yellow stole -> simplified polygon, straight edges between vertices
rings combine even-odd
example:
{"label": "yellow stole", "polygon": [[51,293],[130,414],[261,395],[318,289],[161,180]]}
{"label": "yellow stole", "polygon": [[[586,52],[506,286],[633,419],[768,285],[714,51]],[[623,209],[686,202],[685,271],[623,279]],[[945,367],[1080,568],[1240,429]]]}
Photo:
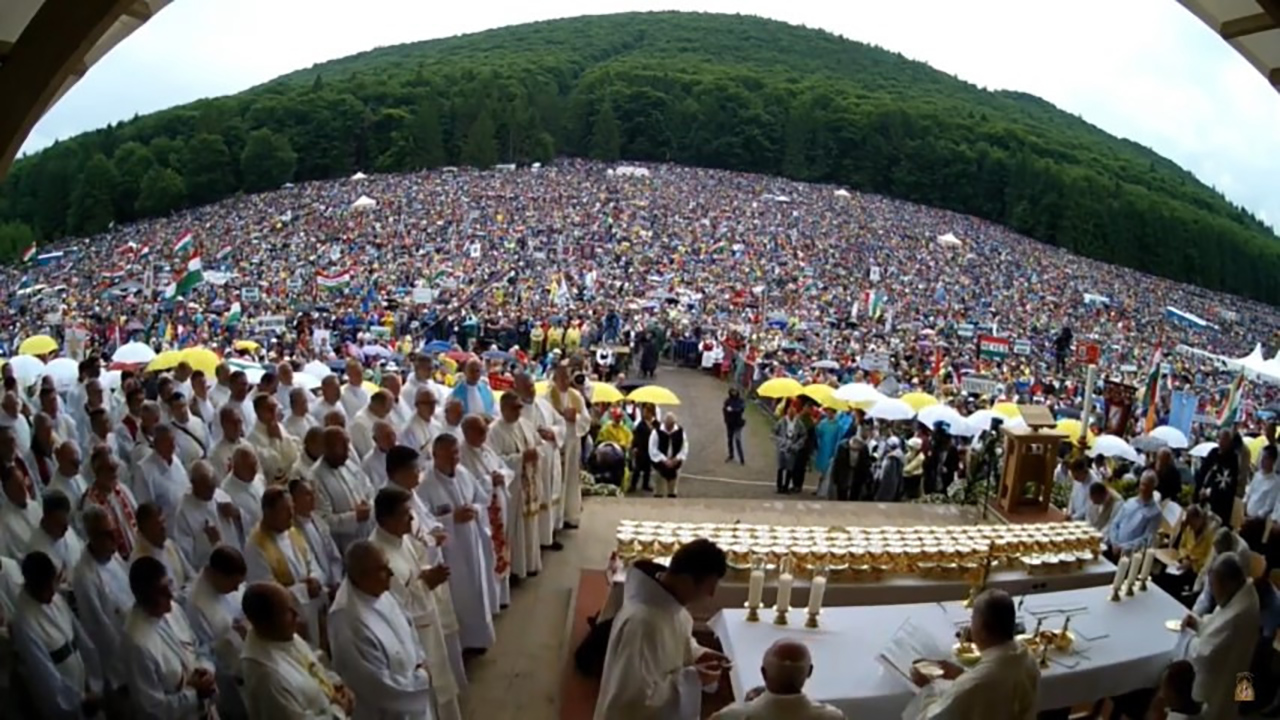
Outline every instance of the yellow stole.
{"label": "yellow stole", "polygon": [[[286,558],[272,535],[265,532],[258,525],[251,534],[250,540],[261,551],[274,578],[277,582],[286,587],[294,585],[298,580],[294,577]],[[302,560],[306,560],[309,556],[305,538],[296,527],[290,527],[288,535],[294,550]]]}
{"label": "yellow stole", "polygon": [[581,414],[585,410],[581,405],[583,400],[582,395],[571,388],[568,392],[562,395],[561,391],[554,384],[550,386],[549,395],[553,408],[562,413],[565,408],[564,399],[566,396],[571,401],[573,408]]}

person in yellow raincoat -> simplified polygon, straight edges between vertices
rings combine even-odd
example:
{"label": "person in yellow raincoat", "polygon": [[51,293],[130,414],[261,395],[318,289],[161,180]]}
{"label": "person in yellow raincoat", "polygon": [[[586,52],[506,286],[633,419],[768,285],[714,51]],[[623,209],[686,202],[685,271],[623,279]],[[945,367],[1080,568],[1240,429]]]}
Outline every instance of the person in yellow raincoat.
{"label": "person in yellow raincoat", "polygon": [[[621,451],[620,458],[628,457],[633,438],[632,432],[629,426],[629,420],[619,405],[614,405],[606,413],[602,419],[601,428],[596,437],[597,448],[609,443],[616,444]],[[616,480],[616,484],[625,490],[629,479],[629,472],[626,461],[619,463],[611,479]]]}
{"label": "person in yellow raincoat", "polygon": [[535,324],[530,333],[530,357],[535,359],[540,358],[544,350],[544,342],[546,338],[546,334],[541,324]]}
{"label": "person in yellow raincoat", "polygon": [[547,348],[548,352],[560,349],[562,346],[564,331],[559,325],[552,325],[547,333]]}
{"label": "person in yellow raincoat", "polygon": [[571,325],[565,330],[564,337],[564,343],[566,352],[571,354],[577,351],[581,344],[581,332],[576,323]]}

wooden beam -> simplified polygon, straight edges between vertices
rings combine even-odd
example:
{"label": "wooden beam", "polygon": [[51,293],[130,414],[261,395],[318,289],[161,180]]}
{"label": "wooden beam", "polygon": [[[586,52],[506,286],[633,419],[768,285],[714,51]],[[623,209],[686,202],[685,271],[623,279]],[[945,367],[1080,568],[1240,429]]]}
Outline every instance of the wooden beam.
{"label": "wooden beam", "polygon": [[1279,28],[1280,23],[1267,12],[1262,12],[1223,22],[1219,30],[1220,35],[1223,39],[1231,40],[1256,34]]}
{"label": "wooden beam", "polygon": [[151,18],[153,13],[149,4],[144,0],[138,0],[124,12],[125,16],[132,18],[141,22],[145,22]]}
{"label": "wooden beam", "polygon": [[82,68],[86,55],[136,0],[46,0],[14,43],[5,62],[0,67],[0,97],[5,99],[5,112],[0,113],[0,177],[6,174],[16,154],[37,122],[48,108],[67,79]]}
{"label": "wooden beam", "polygon": [[1277,25],[1280,26],[1280,0],[1256,0],[1258,4],[1268,16],[1270,16]]}

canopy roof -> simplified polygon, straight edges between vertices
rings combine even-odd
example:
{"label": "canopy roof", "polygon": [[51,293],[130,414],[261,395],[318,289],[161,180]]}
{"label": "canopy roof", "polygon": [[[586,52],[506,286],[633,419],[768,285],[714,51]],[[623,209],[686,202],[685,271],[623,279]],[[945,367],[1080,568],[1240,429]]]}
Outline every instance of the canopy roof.
{"label": "canopy roof", "polygon": [[1275,89],[1280,90],[1280,0],[1179,0],[1180,3],[1220,36],[1259,71]]}
{"label": "canopy roof", "polygon": [[0,5],[0,98],[4,98],[0,121],[0,178],[6,173],[18,151],[40,118],[101,58],[159,11],[170,4],[171,0],[1,0]]}

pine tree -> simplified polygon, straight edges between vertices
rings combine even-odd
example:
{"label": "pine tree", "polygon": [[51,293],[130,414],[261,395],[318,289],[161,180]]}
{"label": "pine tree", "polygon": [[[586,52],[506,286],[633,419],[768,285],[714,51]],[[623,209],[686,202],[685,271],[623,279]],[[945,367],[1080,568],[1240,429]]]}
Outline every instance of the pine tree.
{"label": "pine tree", "polygon": [[615,161],[621,158],[621,146],[620,127],[612,106],[612,102],[606,100],[596,115],[592,127],[590,153],[591,157],[604,161]]}

